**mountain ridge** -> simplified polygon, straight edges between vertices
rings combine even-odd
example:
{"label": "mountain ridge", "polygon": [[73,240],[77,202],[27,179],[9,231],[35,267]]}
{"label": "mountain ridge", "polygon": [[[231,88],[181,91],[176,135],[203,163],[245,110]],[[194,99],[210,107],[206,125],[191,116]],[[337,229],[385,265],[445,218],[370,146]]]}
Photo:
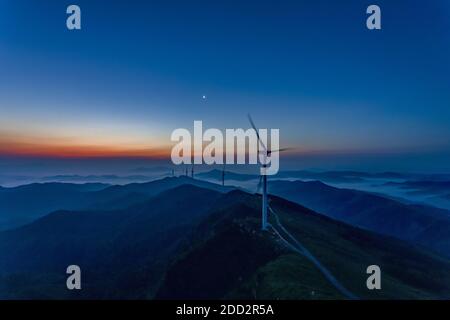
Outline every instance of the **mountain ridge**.
{"label": "mountain ridge", "polygon": [[404,204],[394,200],[362,191],[332,187],[318,181],[309,182],[297,181],[285,181],[277,180],[271,182],[269,188],[270,193],[298,203],[330,217],[358,227],[424,245],[442,254],[450,256],[450,235],[440,239],[441,243],[435,244],[431,241],[427,241],[423,238],[428,228],[434,226],[450,225],[450,215],[448,210],[413,204]]}
{"label": "mountain ridge", "polygon": [[223,192],[229,191],[233,187],[223,187],[217,184],[182,176],[180,177],[169,177],[144,183],[133,183],[125,185],[111,185],[93,183],[79,184],[54,182],[44,183],[36,183],[10,188],[0,189],[0,230],[10,229],[30,222],[53,211],[64,209],[68,210],[107,209],[125,208],[134,203],[140,202],[163,191],[182,184],[192,184]]}

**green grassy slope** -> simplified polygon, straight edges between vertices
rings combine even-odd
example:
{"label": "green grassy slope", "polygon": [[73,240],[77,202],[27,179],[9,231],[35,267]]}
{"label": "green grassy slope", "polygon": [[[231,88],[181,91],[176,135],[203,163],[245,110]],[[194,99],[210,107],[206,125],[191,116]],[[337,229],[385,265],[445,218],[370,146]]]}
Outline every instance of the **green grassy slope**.
{"label": "green grassy slope", "polygon": [[[305,299],[340,299],[344,298],[325,278],[313,264],[306,258],[289,250],[273,233],[260,231],[260,197],[235,191],[227,195],[230,199],[228,207],[224,208],[209,216],[197,230],[195,235],[173,262],[156,297],[161,299],[188,298]],[[285,227],[323,263],[344,286],[362,299],[440,299],[450,297],[450,261],[398,240],[371,233],[327,218],[301,206],[279,198],[273,198],[271,204]],[[380,265],[382,272],[382,291],[369,291],[366,286],[366,267],[373,264]]]}

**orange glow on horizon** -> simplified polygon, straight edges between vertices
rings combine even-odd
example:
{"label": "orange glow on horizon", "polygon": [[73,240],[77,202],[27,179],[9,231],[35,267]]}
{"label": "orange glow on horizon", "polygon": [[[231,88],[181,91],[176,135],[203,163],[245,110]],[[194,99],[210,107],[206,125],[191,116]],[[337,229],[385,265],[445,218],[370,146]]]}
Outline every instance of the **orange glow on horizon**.
{"label": "orange glow on horizon", "polygon": [[27,157],[39,157],[62,158],[97,158],[120,157],[142,157],[147,158],[162,159],[170,157],[170,150],[161,148],[149,149],[126,149],[102,147],[74,146],[59,147],[49,146],[34,147],[36,146],[13,148],[9,148],[6,150],[0,145],[0,155]]}
{"label": "orange glow on horizon", "polygon": [[19,132],[17,130],[0,130],[0,155],[8,156],[27,157],[71,158],[93,158],[122,157],[142,157],[147,158],[162,159],[170,157],[170,146],[164,144],[157,140],[158,138],[151,135],[147,136],[143,135],[139,136],[131,134],[125,135],[119,135],[114,132],[110,132],[98,134],[90,134],[90,130],[80,130],[80,133],[76,134],[65,133],[60,135],[37,132]]}
{"label": "orange glow on horizon", "polygon": [[[40,144],[22,141],[5,141],[0,138],[0,155],[24,157],[38,157],[61,158],[124,158],[137,157],[156,159],[170,159],[172,145],[153,147],[148,147],[128,144],[124,145],[100,144],[75,144],[73,142],[64,143],[51,141],[47,144]],[[285,156],[307,156],[330,153],[330,150],[307,150],[303,148],[299,148],[282,153]],[[199,157],[202,155],[198,155],[192,152],[192,157]],[[245,152],[245,156],[248,157],[248,152]]]}
{"label": "orange glow on horizon", "polygon": [[[85,135],[81,137],[39,135],[33,136],[29,134],[17,134],[17,132],[8,132],[4,131],[0,133],[0,155],[7,156],[25,157],[64,158],[138,158],[161,159],[170,159],[172,146],[177,142],[163,144],[158,141],[139,137],[121,136],[115,135],[91,136]],[[281,153],[280,157],[298,156],[303,157],[332,154],[338,154],[359,153],[359,150],[346,150],[320,149],[304,146]],[[201,154],[194,154],[192,145],[192,158],[201,158]],[[203,148],[209,143],[203,142]],[[249,155],[247,149],[245,156]],[[226,150],[215,150],[219,152]]]}
{"label": "orange glow on horizon", "polygon": [[59,144],[51,143],[42,145],[28,142],[4,141],[0,141],[0,155],[26,157],[40,157],[63,158],[87,158],[126,157],[143,157],[148,158],[161,159],[170,157],[170,147],[148,147],[128,145],[119,145],[115,146],[111,145],[64,144]]}

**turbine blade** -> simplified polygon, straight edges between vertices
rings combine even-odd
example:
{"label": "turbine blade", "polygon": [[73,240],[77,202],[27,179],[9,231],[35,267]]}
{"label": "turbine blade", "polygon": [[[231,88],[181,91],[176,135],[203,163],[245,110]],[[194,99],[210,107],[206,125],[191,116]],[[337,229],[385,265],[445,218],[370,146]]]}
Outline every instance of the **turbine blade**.
{"label": "turbine blade", "polygon": [[259,135],[259,132],[256,127],[250,114],[247,114],[248,119],[253,129],[255,130],[258,140],[265,150],[266,151],[267,149],[263,142],[262,141]]}
{"label": "turbine blade", "polygon": [[269,150],[266,152],[270,155],[271,153],[280,152],[291,150],[295,149],[294,148],[290,148],[289,147],[285,148],[281,148],[276,150]]}

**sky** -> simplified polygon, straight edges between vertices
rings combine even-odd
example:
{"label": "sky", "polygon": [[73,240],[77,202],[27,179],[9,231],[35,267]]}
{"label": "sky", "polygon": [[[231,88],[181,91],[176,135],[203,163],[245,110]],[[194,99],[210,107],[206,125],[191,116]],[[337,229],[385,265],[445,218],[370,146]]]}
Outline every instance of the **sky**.
{"label": "sky", "polygon": [[[177,128],[193,128],[193,120],[202,120],[205,128],[249,128],[246,113],[250,113],[260,128],[280,128],[281,145],[296,148],[286,157],[290,166],[375,170],[450,171],[450,3],[445,0],[421,1],[353,1],[349,0],[289,1],[112,1],[91,0],[57,1],[0,0],[0,172],[12,173],[37,161],[63,161],[78,159],[80,164],[87,159],[141,159],[158,160],[170,156],[170,133]],[[371,31],[366,28],[366,6],[377,3],[382,9],[382,30]],[[71,4],[79,4],[82,14],[82,31],[69,31],[66,27],[66,7]]]}

